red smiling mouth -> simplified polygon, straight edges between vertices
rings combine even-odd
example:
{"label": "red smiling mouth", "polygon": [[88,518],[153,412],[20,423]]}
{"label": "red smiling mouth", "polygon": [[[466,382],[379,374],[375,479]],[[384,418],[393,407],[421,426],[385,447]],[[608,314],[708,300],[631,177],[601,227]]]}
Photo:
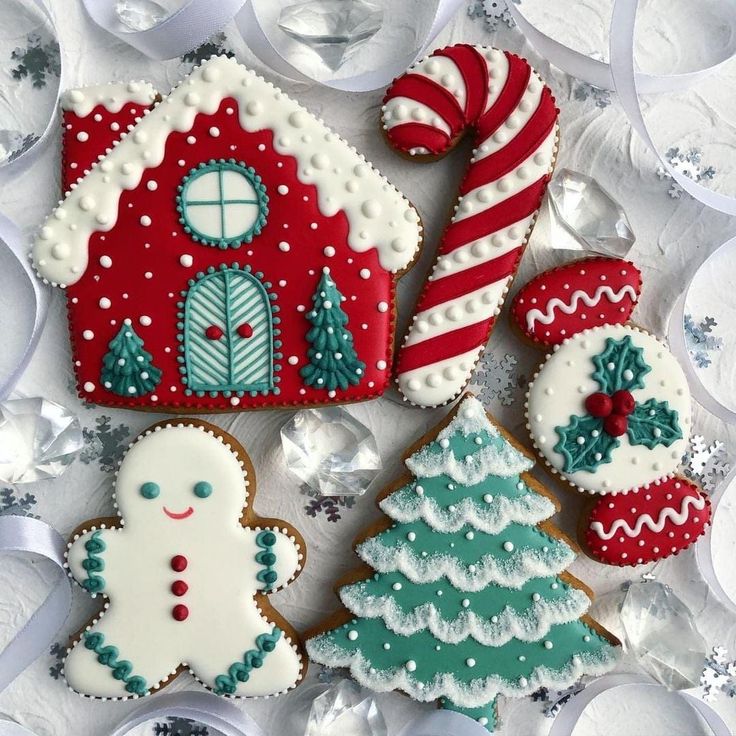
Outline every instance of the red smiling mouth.
{"label": "red smiling mouth", "polygon": [[170,511],[164,505],[163,510],[166,515],[172,519],[177,520],[185,519],[193,514],[194,510],[191,506],[187,508],[187,510],[179,513]]}

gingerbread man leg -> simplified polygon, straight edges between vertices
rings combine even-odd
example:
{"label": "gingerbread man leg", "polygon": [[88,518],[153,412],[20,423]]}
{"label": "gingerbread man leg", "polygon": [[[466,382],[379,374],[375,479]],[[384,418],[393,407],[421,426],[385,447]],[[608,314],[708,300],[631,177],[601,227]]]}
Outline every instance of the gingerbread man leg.
{"label": "gingerbread man leg", "polygon": [[125,606],[108,609],[97,623],[84,632],[67,657],[64,666],[65,678],[72,689],[83,694],[101,698],[127,698],[146,695],[149,690],[166,679],[177,669],[178,661],[175,656],[168,658],[162,648],[166,643],[160,636],[156,636],[153,627],[142,625],[146,619],[145,613]]}
{"label": "gingerbread man leg", "polygon": [[209,633],[201,642],[197,656],[190,657],[189,664],[194,674],[217,694],[251,697],[277,694],[295,686],[302,676],[302,657],[291,641],[288,633],[272,622],[256,608],[256,603],[252,601],[231,619],[229,626],[212,626]]}

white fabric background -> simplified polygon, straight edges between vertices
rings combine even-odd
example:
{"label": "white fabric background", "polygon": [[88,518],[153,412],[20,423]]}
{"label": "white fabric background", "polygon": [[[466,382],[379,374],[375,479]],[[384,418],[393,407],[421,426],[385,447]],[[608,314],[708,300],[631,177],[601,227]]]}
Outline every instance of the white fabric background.
{"label": "white fabric background", "polygon": [[[558,167],[570,167],[595,177],[624,205],[638,239],[630,255],[644,272],[644,292],[634,320],[661,336],[670,308],[697,263],[734,232],[734,221],[688,200],[668,197],[669,184],[656,176],[656,162],[630,130],[612,96],[600,97],[539,59],[517,31],[501,22],[494,33],[461,10],[436,44],[464,41],[494,44],[523,54],[535,64],[552,86],[561,110],[562,139]],[[397,449],[408,445],[444,416],[446,409],[424,410],[403,407],[395,394],[349,409],[376,433],[385,469],[367,493],[333,523],[323,514],[307,517],[304,507],[310,501],[284,467],[278,430],[291,415],[288,411],[231,414],[211,418],[246,445],[258,474],[257,513],[285,518],[301,530],[309,546],[310,562],[297,582],[272,600],[297,629],[311,626],[338,606],[331,584],[356,564],[350,545],[357,533],[379,516],[372,499],[399,471]],[[274,79],[370,158],[420,208],[428,236],[422,259],[401,283],[402,324],[433,254],[470,149],[465,145],[442,162],[421,166],[398,157],[384,144],[377,125],[382,91],[352,95]],[[718,170],[712,186],[724,192],[736,192],[736,63],[697,90],[646,102],[648,114],[663,146],[701,147],[704,160]],[[730,51],[734,38],[726,0],[702,0],[696,5],[682,0],[643,0],[638,58],[645,71],[682,71],[717,60]],[[0,710],[45,736],[102,736],[134,705],[85,700],[68,691],[63,681],[48,676],[57,659],[50,654],[42,657],[0,696]],[[47,397],[72,408],[92,434],[110,439],[104,454],[116,454],[138,431],[164,416],[82,406],[74,392],[63,298],[56,293],[39,350],[18,389],[18,395]],[[181,61],[153,62],[91,25],[76,1],[55,0],[70,77],[76,85],[144,77],[165,92],[191,68]],[[586,713],[575,734],[682,735],[702,732],[694,717],[671,695],[631,693],[603,696]],[[86,519],[111,514],[111,473],[103,471],[92,447],[85,462],[77,461],[61,480],[16,488],[16,496],[32,493],[37,501],[30,509],[66,534]],[[586,52],[605,52],[608,0],[576,2],[525,0],[524,10],[552,34]],[[0,208],[31,233],[59,197],[59,145],[53,144],[39,162],[0,190]],[[736,625],[700,582],[691,551],[656,567],[656,577],[670,583],[695,612],[699,627],[710,645],[725,644],[736,657]],[[6,556],[0,564],[0,647],[43,597],[51,573],[45,564]],[[319,668],[313,666],[307,683],[285,698],[240,702],[269,734],[296,735],[288,720],[313,693]],[[542,716],[542,704],[528,700],[500,702],[505,734],[545,734],[551,722]],[[494,357],[516,356],[515,378],[531,376],[542,355],[513,337],[503,315],[489,345]],[[637,579],[646,568],[615,570],[581,556],[571,569],[600,596],[615,591],[623,581]],[[553,236],[546,217],[540,219],[516,284],[520,284],[556,257],[546,251]],[[510,389],[514,402],[506,406],[494,398],[486,407],[524,441],[522,389]],[[379,697],[393,733],[422,707],[395,693]],[[3,334],[22,332],[26,316],[13,311],[12,279],[0,277]],[[583,499],[545,477],[564,505],[556,523],[573,534]],[[710,440],[719,439],[736,448],[736,431],[696,409],[696,428]],[[96,608],[85,592],[75,588],[73,612],[59,641],[80,629]],[[241,61],[272,78],[242,45],[234,28],[227,29],[227,43]],[[721,695],[715,706],[736,730],[735,702]],[[0,112],[31,108],[25,91],[16,99],[0,101]],[[97,423],[105,415],[123,436],[115,438]],[[195,687],[189,676],[180,676],[171,691]]]}

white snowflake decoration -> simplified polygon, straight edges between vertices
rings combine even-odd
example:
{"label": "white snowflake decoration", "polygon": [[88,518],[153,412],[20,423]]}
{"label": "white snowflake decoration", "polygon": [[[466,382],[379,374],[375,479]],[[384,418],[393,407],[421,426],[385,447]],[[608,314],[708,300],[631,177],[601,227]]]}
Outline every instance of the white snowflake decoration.
{"label": "white snowflake decoration", "polygon": [[501,22],[510,28],[516,25],[512,15],[509,11],[507,3],[515,0],[470,0],[468,8],[468,15],[472,18],[482,18],[487,31],[492,32],[497,30]]}
{"label": "white snowflake decoration", "polygon": [[721,482],[730,472],[731,467],[724,443],[717,440],[708,445],[704,437],[700,435],[694,435],[690,441],[690,445],[683,459],[684,473],[690,479],[697,482],[709,493],[713,493]]}
{"label": "white snowflake decoration", "polygon": [[[696,148],[692,148],[686,151],[681,151],[679,147],[672,147],[666,152],[665,157],[670,166],[680,173],[698,183],[714,179],[717,170],[712,166],[704,166],[702,162],[702,152]],[[660,180],[670,180],[670,186],[668,193],[672,198],[679,199],[684,191],[674,180],[661,164],[657,169],[657,175]]]}
{"label": "white snowflake decoration", "polygon": [[736,661],[729,661],[727,649],[722,646],[715,646],[713,650],[711,656],[706,659],[705,666],[700,681],[703,700],[711,703],[717,699],[718,694],[723,693],[732,698],[736,696]]}
{"label": "white snowflake decoration", "polygon": [[518,360],[513,354],[506,354],[499,358],[492,350],[488,350],[481,359],[475,374],[474,382],[478,396],[482,403],[486,404],[496,399],[504,406],[511,406],[514,402],[525,381],[522,377],[517,376],[516,371]]}

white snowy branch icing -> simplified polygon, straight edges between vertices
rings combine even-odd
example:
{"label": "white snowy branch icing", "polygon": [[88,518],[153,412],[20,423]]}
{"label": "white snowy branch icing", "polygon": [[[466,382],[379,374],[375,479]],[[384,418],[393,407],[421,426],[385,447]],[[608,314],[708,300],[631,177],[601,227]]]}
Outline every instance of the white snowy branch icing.
{"label": "white snowy branch icing", "polygon": [[656,522],[650,514],[643,514],[638,517],[633,528],[626,519],[616,519],[606,533],[602,522],[595,521],[590,524],[590,528],[600,539],[609,540],[621,532],[630,538],[637,538],[645,526],[652,532],[661,533],[668,521],[680,527],[688,521],[690,506],[697,510],[702,510],[706,504],[706,500],[702,495],[694,496],[687,495],[683,498],[680,510],[670,507],[663,508],[660,512]]}
{"label": "white snowy branch icing", "polygon": [[[393,273],[411,264],[421,240],[421,224],[417,213],[409,201],[358,153],[322,122],[273,85],[227,56],[214,57],[197,68],[139,122],[81,181],[47,219],[33,245],[32,254],[35,267],[41,277],[52,284],[64,286],[76,283],[84,273],[88,263],[88,242],[94,231],[109,232],[116,225],[119,200],[123,193],[137,188],[146,170],[158,167],[163,162],[170,133],[190,131],[199,114],[210,115],[216,113],[224,99],[232,97],[237,102],[240,126],[249,133],[266,129],[274,132],[274,148],[280,154],[294,157],[298,161],[297,175],[301,182],[316,186],[320,211],[328,218],[343,210],[350,225],[348,243],[355,252],[362,252],[375,248],[382,268]],[[227,157],[230,149],[223,143],[223,154]]]}
{"label": "white snowy branch icing", "polygon": [[501,678],[496,675],[477,679],[468,684],[456,679],[453,673],[439,673],[429,682],[423,682],[415,678],[403,667],[387,670],[379,670],[359,652],[350,652],[334,644],[329,638],[329,634],[323,634],[307,641],[307,650],[311,658],[330,667],[349,667],[352,676],[358,683],[377,692],[401,690],[420,702],[426,702],[446,697],[462,708],[473,708],[485,705],[499,695],[518,697],[529,695],[542,687],[555,688],[564,688],[584,675],[600,675],[611,669],[617,658],[617,651],[612,646],[603,646],[598,652],[584,652],[573,656],[567,665],[557,671],[543,666],[536,666],[529,677],[511,681]]}
{"label": "white snowy branch icing", "polygon": [[557,599],[541,599],[532,603],[530,607],[520,614],[508,605],[500,612],[495,621],[479,616],[471,610],[462,610],[456,618],[451,620],[443,618],[442,614],[431,601],[416,607],[410,611],[403,611],[391,596],[374,596],[362,594],[360,583],[340,589],[340,597],[345,606],[359,618],[381,618],[390,630],[402,636],[408,636],[428,628],[433,636],[446,643],[455,644],[471,637],[483,645],[495,647],[502,646],[512,639],[530,642],[538,640],[545,636],[553,625],[569,623],[584,615],[590,606],[590,598],[581,590],[570,586],[565,597]]}
{"label": "white snowy branch icing", "polygon": [[[151,105],[156,98],[157,92],[151,83],[143,81],[133,82],[114,82],[69,90],[63,93],[60,100],[62,109],[66,111],[70,111],[81,117],[87,117],[97,105],[102,105],[109,113],[118,113],[126,103],[134,103],[147,107]],[[144,110],[140,110],[141,116]]]}
{"label": "white snowy branch icing", "polygon": [[[489,420],[481,403],[473,397],[467,397],[461,404],[456,414],[448,425],[442,429],[433,443],[423,447],[406,460],[406,467],[417,477],[434,477],[444,474],[464,485],[475,485],[490,475],[506,478],[528,471],[535,464],[504,439],[502,447],[486,445],[462,458],[457,458],[450,445],[450,441],[453,436],[459,434],[465,437],[485,432],[495,439],[500,437],[499,431]],[[438,444],[441,450],[436,450]]]}
{"label": "white snowy branch icing", "polygon": [[443,533],[455,533],[468,524],[488,534],[497,534],[512,523],[534,525],[552,516],[556,510],[554,504],[546,497],[530,492],[519,498],[511,498],[499,494],[493,495],[489,503],[478,502],[470,498],[464,498],[450,508],[440,506],[434,498],[419,495],[412,487],[399,489],[379,503],[381,510],[397,522],[406,523],[422,520],[435,531]]}
{"label": "white snowy branch icing", "polygon": [[409,545],[400,543],[393,547],[386,547],[378,537],[373,537],[358,545],[356,551],[363,561],[380,573],[399,571],[414,583],[428,583],[446,577],[452,585],[462,591],[476,592],[493,583],[506,587],[519,588],[531,578],[556,575],[569,566],[575,559],[575,553],[564,543],[556,541],[545,550],[518,549],[502,561],[490,554],[484,555],[474,565],[472,572],[468,565],[449,554],[429,554],[425,557],[418,557]]}

